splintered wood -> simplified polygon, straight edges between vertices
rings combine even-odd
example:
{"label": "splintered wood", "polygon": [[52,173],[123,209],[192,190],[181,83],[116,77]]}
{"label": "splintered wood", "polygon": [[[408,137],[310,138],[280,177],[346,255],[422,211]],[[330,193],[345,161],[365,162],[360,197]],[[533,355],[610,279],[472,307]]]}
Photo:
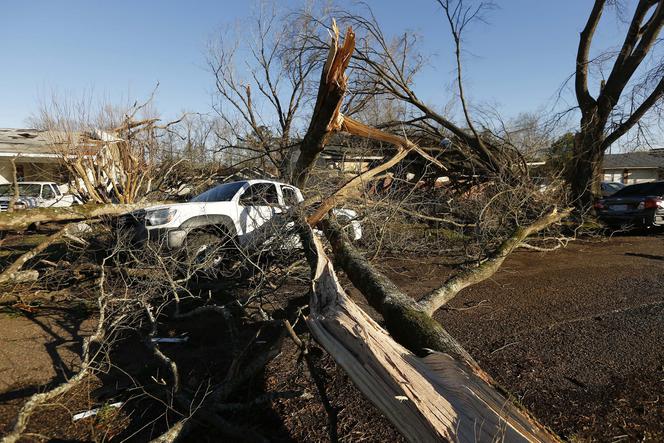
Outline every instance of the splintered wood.
{"label": "splintered wood", "polygon": [[424,358],[418,357],[399,344],[348,297],[339,283],[330,262],[317,238],[312,238],[317,255],[310,306],[311,313],[306,321],[316,339],[346,371],[356,385],[389,419],[409,441],[418,442],[447,441],[472,442],[506,441],[511,442],[538,441],[543,442],[558,441],[553,435],[531,423],[529,418],[516,408],[490,385],[475,375],[464,365],[445,354],[434,353]]}

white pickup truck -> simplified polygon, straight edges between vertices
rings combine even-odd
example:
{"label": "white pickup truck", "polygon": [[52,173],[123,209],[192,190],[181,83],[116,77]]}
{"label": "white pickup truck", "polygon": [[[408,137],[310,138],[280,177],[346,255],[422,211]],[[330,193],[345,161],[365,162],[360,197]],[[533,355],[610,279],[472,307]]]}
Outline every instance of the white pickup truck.
{"label": "white pickup truck", "polygon": [[[58,185],[54,182],[45,182],[31,181],[27,182],[18,182],[19,199],[17,200],[19,209],[27,209],[35,207],[68,207],[78,203],[76,197],[70,194],[63,193]],[[6,184],[0,184],[0,212],[6,211],[10,202],[16,193],[12,184]]]}
{"label": "white pickup truck", "polygon": [[[247,180],[221,184],[195,197],[188,202],[155,206],[127,214],[120,218],[118,222],[120,227],[131,227],[133,239],[139,242],[147,240],[160,242],[169,249],[178,249],[186,246],[194,254],[210,243],[231,238],[241,246],[263,242],[275,233],[270,229],[284,229],[288,224],[287,219],[282,223],[276,223],[279,215],[303,201],[300,190],[288,184],[267,180]],[[348,220],[349,235],[355,240],[361,238],[362,231],[355,211],[344,209],[335,210],[337,217]],[[268,223],[273,219],[275,223]]]}

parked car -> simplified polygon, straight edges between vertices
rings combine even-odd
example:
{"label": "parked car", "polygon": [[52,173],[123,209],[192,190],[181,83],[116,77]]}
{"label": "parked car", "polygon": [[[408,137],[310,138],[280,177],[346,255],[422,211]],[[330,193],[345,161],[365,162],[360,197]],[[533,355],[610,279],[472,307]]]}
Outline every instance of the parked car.
{"label": "parked car", "polygon": [[660,226],[664,225],[664,181],[659,181],[626,186],[609,197],[600,200],[595,203],[595,208],[600,219],[610,226],[615,227],[625,226],[646,227]]}
{"label": "parked car", "polygon": [[[195,255],[212,243],[217,243],[226,239],[233,239],[240,246],[263,243],[274,236],[274,229],[286,229],[294,224],[285,217],[279,218],[280,214],[286,214],[287,210],[303,201],[302,192],[295,187],[284,183],[267,180],[247,180],[221,184],[200,194],[186,203],[160,205],[132,212],[120,218],[118,222],[120,228],[130,228],[134,242],[157,241],[173,251],[186,247],[191,255]],[[355,240],[361,238],[362,232],[356,212],[348,209],[337,209],[336,216],[345,219],[351,236]]]}
{"label": "parked car", "polygon": [[601,184],[601,188],[602,196],[604,197],[608,197],[614,194],[621,189],[625,187],[625,185],[621,183],[617,182],[602,182]]}
{"label": "parked car", "polygon": [[[41,182],[34,181],[30,182],[18,182],[19,199],[17,201],[19,204],[18,209],[24,209],[36,207],[68,207],[73,205],[79,203],[75,196],[63,193],[57,184],[53,182]],[[6,211],[10,202],[14,197],[15,191],[12,184],[0,184],[0,211]]]}

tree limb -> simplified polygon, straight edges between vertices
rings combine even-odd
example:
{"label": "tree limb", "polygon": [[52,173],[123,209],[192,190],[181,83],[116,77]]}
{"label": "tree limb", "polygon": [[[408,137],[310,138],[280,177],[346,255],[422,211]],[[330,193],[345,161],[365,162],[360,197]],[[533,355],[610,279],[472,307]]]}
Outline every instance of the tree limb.
{"label": "tree limb", "polygon": [[578,102],[582,112],[587,112],[595,103],[595,101],[588,91],[588,76],[589,54],[592,41],[596,29],[601,17],[606,0],[595,0],[595,2],[586,24],[580,35],[580,40],[577,52],[575,82],[575,90]]}
{"label": "tree limb", "polygon": [[511,236],[503,242],[489,258],[477,267],[463,271],[449,279],[440,287],[423,297],[419,302],[422,309],[430,315],[452,299],[464,288],[478,283],[492,276],[500,267],[509,254],[515,249],[520,246],[527,237],[542,230],[566,217],[571,213],[571,208],[559,212],[554,208],[551,212],[538,219],[529,226],[517,228]]}
{"label": "tree limb", "polygon": [[157,204],[156,202],[145,203],[129,204],[93,204],[79,205],[68,207],[60,207],[38,208],[0,214],[0,231],[21,230],[27,229],[32,225],[37,223],[52,222],[67,222],[83,220],[107,216],[115,216],[120,215],[149,206]]}
{"label": "tree limb", "polygon": [[650,109],[664,96],[664,78],[662,78],[655,89],[653,91],[629,117],[626,121],[621,124],[612,132],[606,137],[602,144],[602,150],[606,150],[611,145],[631,129],[646,113]]}
{"label": "tree limb", "polygon": [[24,253],[9,266],[0,273],[0,284],[2,284],[17,280],[22,267],[30,260],[42,252],[52,244],[63,238],[68,236],[80,230],[77,224],[73,223],[67,225],[55,233],[49,236],[30,250]]}
{"label": "tree limb", "polygon": [[617,102],[620,96],[637,69],[648,53],[650,49],[655,42],[664,23],[664,1],[658,0],[657,7],[648,23],[642,28],[641,23],[652,6],[657,3],[650,0],[640,0],[634,15],[623,46],[603,89],[598,99],[598,103],[607,115]]}

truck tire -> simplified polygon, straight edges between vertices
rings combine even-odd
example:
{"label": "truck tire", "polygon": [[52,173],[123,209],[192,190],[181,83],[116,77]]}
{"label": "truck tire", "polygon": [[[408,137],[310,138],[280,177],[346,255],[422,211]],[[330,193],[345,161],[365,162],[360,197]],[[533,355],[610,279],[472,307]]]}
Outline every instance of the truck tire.
{"label": "truck tire", "polygon": [[185,257],[185,263],[188,267],[190,271],[210,272],[219,270],[223,264],[231,258],[235,249],[235,242],[233,237],[225,227],[209,227],[205,229],[197,229],[189,233],[186,238],[184,247]]}

